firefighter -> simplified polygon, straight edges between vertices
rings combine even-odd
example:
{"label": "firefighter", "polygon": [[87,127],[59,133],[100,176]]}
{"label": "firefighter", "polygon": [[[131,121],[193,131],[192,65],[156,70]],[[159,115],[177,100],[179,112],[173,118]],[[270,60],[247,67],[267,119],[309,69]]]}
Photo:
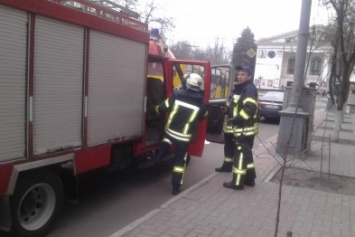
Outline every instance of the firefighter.
{"label": "firefighter", "polygon": [[238,73],[238,79],[241,91],[239,99],[234,108],[235,112],[235,116],[227,121],[227,125],[233,126],[234,139],[236,144],[233,161],[233,177],[231,182],[225,182],[223,186],[231,189],[240,190],[244,189],[244,185],[250,186],[254,186],[256,175],[252,151],[255,136],[258,132],[258,92],[252,80],[252,71],[250,67],[244,66],[237,66],[236,69]]}
{"label": "firefighter", "polygon": [[171,182],[173,195],[180,193],[180,186],[182,185],[185,171],[188,147],[191,140],[196,129],[197,123],[200,120],[204,119],[207,115],[207,108],[204,102],[203,92],[204,88],[202,77],[195,73],[185,74],[184,78],[186,81],[186,89],[175,90],[172,95],[156,107],[156,111],[161,115],[167,112],[169,113],[165,127],[165,131],[160,150],[158,159],[161,159],[167,152],[171,144],[175,144],[176,147],[174,163]]}
{"label": "firefighter", "polygon": [[237,103],[240,96],[241,91],[241,87],[239,85],[238,78],[237,75],[234,81],[234,88],[232,92],[227,99],[225,108],[223,109],[223,113],[227,115],[223,125],[224,139],[224,158],[222,166],[214,169],[217,172],[231,172],[232,170],[233,164],[233,160],[235,148],[234,136],[233,132],[233,128],[231,125],[227,124],[228,119],[235,117],[237,110],[234,108],[237,108]]}

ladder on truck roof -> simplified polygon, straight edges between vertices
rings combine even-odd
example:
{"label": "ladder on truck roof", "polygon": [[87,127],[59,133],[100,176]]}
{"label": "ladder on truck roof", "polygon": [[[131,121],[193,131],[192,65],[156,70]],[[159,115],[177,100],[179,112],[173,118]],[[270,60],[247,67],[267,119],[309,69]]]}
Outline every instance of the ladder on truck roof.
{"label": "ladder on truck roof", "polygon": [[107,7],[120,12],[126,14],[135,19],[139,19],[140,15],[138,13],[131,10],[116,3],[110,0],[89,0],[89,1],[99,5]]}
{"label": "ladder on truck roof", "polygon": [[140,16],[139,14],[110,0],[47,0],[53,2],[85,12],[89,14],[95,15],[121,24],[126,25],[133,28],[144,31],[148,31],[147,24],[143,23],[138,20]]}

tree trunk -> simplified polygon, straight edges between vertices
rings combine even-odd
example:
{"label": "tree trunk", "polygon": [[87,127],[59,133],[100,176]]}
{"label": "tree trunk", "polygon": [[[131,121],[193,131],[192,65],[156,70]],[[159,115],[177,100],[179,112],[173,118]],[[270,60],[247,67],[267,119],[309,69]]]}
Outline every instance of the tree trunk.
{"label": "tree trunk", "polygon": [[333,111],[335,111],[334,122],[334,126],[333,133],[331,137],[331,140],[335,142],[337,142],[339,141],[339,137],[341,128],[342,121],[343,123],[344,114],[343,110],[339,110],[337,109]]}

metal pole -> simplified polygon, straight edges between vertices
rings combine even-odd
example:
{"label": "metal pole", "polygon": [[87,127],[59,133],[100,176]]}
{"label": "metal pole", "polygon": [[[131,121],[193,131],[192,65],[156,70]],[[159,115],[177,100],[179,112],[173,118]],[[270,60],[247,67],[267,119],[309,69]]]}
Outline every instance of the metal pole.
{"label": "metal pole", "polygon": [[[304,104],[312,101],[307,96],[303,97],[301,94],[304,90],[305,72],[304,74],[307,52],[307,47],[309,32],[309,27],[311,8],[312,0],[303,0],[302,3],[298,37],[296,59],[295,64],[294,79],[292,87],[288,95],[289,101],[285,110],[280,111],[281,117],[279,128],[278,140],[276,150],[278,153],[283,154],[286,149],[289,154],[299,155],[305,151],[305,149],[311,149],[307,146],[303,146],[308,143],[308,138],[309,128],[312,128],[310,116],[310,113],[314,113]],[[301,97],[302,99],[302,107],[301,109],[300,102]],[[291,127],[290,124],[294,124]]]}
{"label": "metal pole", "polygon": [[290,102],[287,110],[292,111],[296,111],[298,108],[302,113],[302,109],[298,107],[301,94],[305,79],[305,67],[307,51],[307,47],[309,34],[309,26],[311,10],[312,0],[303,0],[302,3],[300,22],[298,35],[297,50],[295,64],[294,78],[293,82]]}
{"label": "metal pole", "polygon": [[328,135],[328,157],[329,161],[328,166],[328,179],[330,179],[330,175],[331,159],[331,137],[332,136]]}

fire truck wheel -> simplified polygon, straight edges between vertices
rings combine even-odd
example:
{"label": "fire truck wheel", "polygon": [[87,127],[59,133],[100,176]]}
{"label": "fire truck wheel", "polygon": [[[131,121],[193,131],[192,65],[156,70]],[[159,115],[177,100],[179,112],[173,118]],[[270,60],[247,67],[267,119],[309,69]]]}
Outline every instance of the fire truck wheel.
{"label": "fire truck wheel", "polygon": [[64,197],[64,192],[63,185],[59,177],[51,171],[37,171],[36,173],[32,172],[21,177],[18,182],[14,194],[11,198],[12,222],[12,231],[14,236],[29,237],[37,237],[46,235],[51,227],[55,218],[62,208]]}

